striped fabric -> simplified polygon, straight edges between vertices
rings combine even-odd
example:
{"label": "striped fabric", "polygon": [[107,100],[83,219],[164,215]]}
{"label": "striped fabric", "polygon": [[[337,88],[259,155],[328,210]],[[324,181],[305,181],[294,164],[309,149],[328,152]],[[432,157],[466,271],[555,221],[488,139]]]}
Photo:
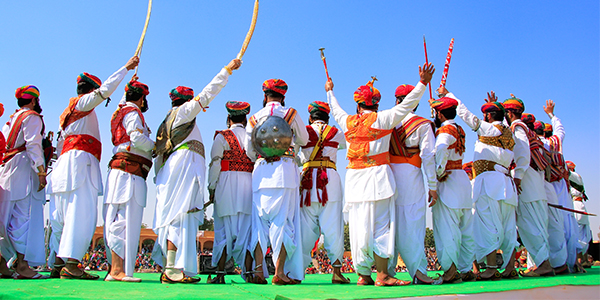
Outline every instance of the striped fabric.
{"label": "striped fabric", "polygon": [[431,125],[433,131],[433,123],[429,120],[419,116],[414,116],[406,122],[399,128],[393,128],[390,144],[390,154],[394,156],[411,157],[416,154],[420,152],[419,147],[406,147],[406,138],[416,131],[421,125],[427,124]]}

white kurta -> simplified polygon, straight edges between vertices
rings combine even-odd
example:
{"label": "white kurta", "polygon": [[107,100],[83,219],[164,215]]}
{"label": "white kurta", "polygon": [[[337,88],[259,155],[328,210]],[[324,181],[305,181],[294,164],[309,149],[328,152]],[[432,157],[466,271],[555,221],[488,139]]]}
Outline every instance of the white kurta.
{"label": "white kurta", "polygon": [[[562,213],[556,208],[547,206],[548,224],[549,248],[549,261],[552,267],[555,268],[561,267],[566,264],[567,258],[567,249],[564,226],[564,218]],[[544,181],[544,185],[548,202],[552,204],[558,205],[558,198],[554,189],[554,188],[550,182]]]}
{"label": "white kurta", "polygon": [[[43,120],[39,116],[31,115],[23,120],[14,145],[16,147],[25,146],[26,150],[17,154],[8,162],[0,167],[0,246],[1,254],[7,261],[18,253],[25,254],[24,259],[32,266],[37,266],[45,264],[44,238],[43,207],[45,200],[44,190],[37,191],[39,185],[38,166],[44,166],[44,157],[42,147],[42,138]],[[7,138],[17,116],[30,109],[23,108],[11,116],[9,121],[10,125],[3,125],[2,134]]]}
{"label": "white kurta", "polygon": [[[217,265],[225,249],[227,250],[226,260],[233,258],[242,269],[242,274],[247,271],[245,265],[246,251],[250,250],[252,202],[252,173],[236,171],[221,171],[221,161],[224,151],[231,150],[229,145],[221,133],[216,135],[211,151],[211,161],[209,169],[208,190],[214,190],[215,199],[213,216],[215,233],[212,258],[213,267]],[[246,130],[242,124],[234,124],[228,129],[233,132],[241,148],[245,151],[246,147]]]}
{"label": "white kurta", "polygon": [[[579,242],[581,246],[580,253],[586,253],[588,249],[590,241],[592,237],[592,233],[589,222],[588,216],[586,215],[575,213],[574,215],[577,222],[579,226],[578,231]],[[574,201],[574,210],[586,211],[585,202],[583,202],[583,193],[571,186],[570,191]],[[583,187],[584,185],[582,178],[577,172],[571,171],[570,173],[569,180]],[[575,200],[575,198],[580,198],[579,200]]]}
{"label": "white kurta", "polygon": [[[513,133],[515,141],[514,151],[516,167],[513,171],[514,178],[521,179],[521,192],[518,196],[519,200],[517,208],[517,224],[520,237],[536,265],[540,265],[549,258],[550,253],[549,248],[547,201],[546,197],[543,171],[537,171],[530,167],[531,155],[529,140],[527,133],[522,126],[515,126],[515,130]],[[521,120],[516,120],[512,123],[519,123],[526,126]]]}
{"label": "white kurta", "polygon": [[[426,211],[428,194],[428,190],[435,190],[437,184],[435,170],[435,162],[434,153],[435,137],[430,124],[426,123],[419,126],[413,133],[406,137],[405,147],[419,147],[422,164],[420,169],[409,163],[398,164],[394,163],[390,164],[396,183],[395,195],[396,213],[396,235],[395,252],[400,254],[412,278],[418,270],[425,275],[427,271],[427,260],[424,250],[424,245],[426,222]],[[396,128],[399,128],[415,115],[411,111]],[[424,186],[423,172],[429,185],[427,191]]]}
{"label": "white kurta", "polygon": [[[374,255],[389,259],[389,273],[394,274],[393,269],[396,262],[392,259],[395,255],[395,240],[396,218],[393,198],[396,188],[396,182],[390,166],[386,164],[362,169],[348,169],[346,173],[345,195],[346,209],[349,213],[349,225],[352,256],[357,274],[367,275],[371,274],[371,267],[374,262]],[[417,105],[425,90],[425,86],[420,81],[412,92],[408,94],[404,101],[390,109],[377,112],[377,117],[371,128],[389,130],[397,126]],[[333,92],[329,91],[327,95],[332,115],[344,133],[348,131],[347,122],[348,115],[340,106]],[[369,142],[369,156],[376,155],[388,152],[391,135],[388,134],[374,141]]]}
{"label": "white kurta", "polygon": [[[255,249],[259,243],[263,254],[266,254],[267,247],[271,245],[273,252],[273,261],[277,262],[283,244],[287,254],[284,266],[284,273],[290,272],[289,277],[298,280],[304,280],[304,268],[302,242],[302,235],[300,221],[300,196],[298,191],[300,182],[299,173],[293,158],[282,157],[281,160],[269,163],[265,159],[260,159],[256,162],[252,176],[253,205],[252,212],[252,234],[251,249]],[[268,102],[265,107],[258,111],[253,117],[259,122],[270,115],[284,117],[289,110],[277,102]],[[297,114],[290,125],[294,133],[293,145],[302,146],[308,142],[308,135],[305,125]],[[248,155],[252,161],[258,157],[251,143],[252,126],[246,126]],[[268,276],[267,268],[263,267],[264,275]]]}
{"label": "white kurta", "polygon": [[[138,250],[143,210],[146,204],[147,188],[145,178],[116,169],[110,169],[104,194],[104,235],[107,248],[107,257],[110,262],[112,254],[111,250],[124,260],[124,268],[126,276],[133,276]],[[113,149],[113,154],[120,152],[135,154],[151,160],[154,143],[149,137],[150,132],[147,126],[142,120],[136,111],[132,111],[123,117],[122,123],[131,141],[117,145]],[[125,106],[137,106],[128,101]]]}
{"label": "white kurta", "polygon": [[[164,163],[162,155],[155,159],[156,179],[156,205],[153,229],[158,236],[152,255],[153,260],[164,267],[167,250],[167,241],[171,241],[177,248],[174,268],[181,269],[186,275],[191,276],[196,275],[198,270],[197,263],[196,235],[199,227],[203,222],[204,212],[204,197],[206,170],[204,157],[194,151],[186,149],[180,149],[172,153]],[[202,107],[207,107],[210,103],[227,83],[229,75],[226,69],[222,69],[203,90],[193,99],[173,109],[177,109],[175,120],[171,128],[173,128],[192,121],[202,111]],[[190,134],[179,144],[175,145],[174,149],[192,140],[203,142],[197,123]],[[188,213],[188,211],[196,208],[201,210],[197,212]]]}
{"label": "white kurta", "polygon": [[[90,153],[80,150],[71,150],[59,156],[49,177],[46,191],[51,197],[51,206],[50,216],[52,231],[49,265],[53,265],[55,253],[62,258],[81,259],[87,250],[95,230],[97,218],[97,197],[103,193],[102,179],[98,159]],[[72,123],[65,128],[61,128],[61,137],[58,148],[62,148],[62,143],[67,136],[85,134],[90,135],[101,141],[97,117],[94,109],[113,93],[127,73],[126,67],[122,67],[113,74],[97,89],[81,97],[75,109],[79,111],[92,111],[88,115]]]}
{"label": "white kurta", "polygon": [[[448,170],[447,180],[437,183],[437,189],[439,200],[432,208],[432,214],[437,255],[443,270],[448,271],[454,262],[459,272],[466,272],[472,269],[472,263],[474,259],[473,220],[471,189],[471,183],[465,171],[461,169]],[[435,163],[436,175],[441,176],[446,170],[447,161],[463,160],[463,155],[448,147],[457,141],[455,137],[446,133],[441,133],[436,137],[435,148]],[[455,120],[446,120],[441,126],[455,126]]]}
{"label": "white kurta", "polygon": [[[505,268],[517,244],[516,219],[517,194],[514,184],[509,176],[508,169],[514,157],[513,151],[485,144],[477,140],[474,149],[474,161],[481,160],[487,160],[496,162],[495,171],[488,171],[476,176],[473,186],[473,200],[475,204],[473,235],[475,242],[475,257],[477,261],[483,261],[487,255],[499,249],[503,252],[504,265],[500,268]],[[502,134],[500,130],[494,126],[502,123],[497,121],[490,123],[482,121],[468,110],[464,104],[450,92],[447,96],[458,100],[457,115],[480,136],[494,137]]]}
{"label": "white kurta", "polygon": [[[324,236],[324,245],[328,256],[332,264],[338,259],[341,263],[343,259],[344,246],[342,237],[344,233],[343,228],[343,198],[341,178],[335,169],[327,168],[327,174],[328,182],[326,186],[328,201],[324,206],[317,200],[322,196],[322,191],[317,189],[317,169],[311,170],[312,182],[312,189],[309,191],[303,191],[304,194],[310,193],[311,201],[311,206],[304,206],[300,209],[301,215],[302,236],[304,257],[304,266],[307,268],[311,261],[310,253],[322,233]],[[344,133],[340,129],[330,141],[339,143],[337,148],[327,146],[323,147],[323,157],[327,157],[336,164],[337,160],[337,150],[346,148]],[[308,147],[302,149],[298,154],[301,164],[308,162],[315,147]],[[322,128],[326,125],[323,121],[317,120],[311,126],[317,134],[317,138],[321,138]]]}

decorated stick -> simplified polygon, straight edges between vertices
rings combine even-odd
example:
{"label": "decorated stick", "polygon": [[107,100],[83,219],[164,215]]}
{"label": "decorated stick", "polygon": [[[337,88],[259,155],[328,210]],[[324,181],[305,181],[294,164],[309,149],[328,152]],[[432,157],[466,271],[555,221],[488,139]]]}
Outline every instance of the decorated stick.
{"label": "decorated stick", "polygon": [[[426,64],[428,64],[428,57],[426,45],[425,35],[423,35],[424,46],[424,50],[425,54]],[[429,81],[428,87],[429,85],[429,89],[430,99],[433,99],[432,91],[431,87],[431,83]],[[431,116],[433,119],[434,115],[434,110],[435,109],[431,108]]]}
{"label": "decorated stick", "polygon": [[571,212],[580,214],[592,216],[596,216],[596,214],[589,213],[584,211],[581,211],[564,207],[560,205],[550,204],[552,203],[547,203],[547,205],[555,208]]}
{"label": "decorated stick", "polygon": [[326,73],[327,79],[329,82],[330,78],[328,72],[328,70],[326,62],[326,57],[324,55],[324,49],[326,48],[321,48],[319,49],[321,53],[321,58],[324,64],[324,66]]}
{"label": "decorated stick", "polygon": [[[141,36],[136,50],[135,55],[136,56],[140,57],[148,26],[151,14],[152,6],[152,0],[149,0],[148,7],[148,9],[145,23],[143,31]],[[134,76],[138,74],[137,73],[138,68],[136,65]]]}
{"label": "decorated stick", "polygon": [[441,82],[440,87],[444,87],[446,84],[447,76],[451,59],[452,53],[453,51],[454,39],[452,38],[450,43],[447,55],[443,72]]}
{"label": "decorated stick", "polygon": [[254,31],[257,19],[259,6],[259,0],[255,0],[254,8],[253,13],[252,20],[249,31],[248,32],[246,36],[241,49],[236,58],[241,60],[246,51],[246,50],[251,39]]}

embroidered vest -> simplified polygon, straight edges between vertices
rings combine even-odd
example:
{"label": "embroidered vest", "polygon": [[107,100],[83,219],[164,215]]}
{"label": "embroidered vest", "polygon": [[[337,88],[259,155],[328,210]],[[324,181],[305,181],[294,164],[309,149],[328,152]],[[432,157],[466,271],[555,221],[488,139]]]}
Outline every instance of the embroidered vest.
{"label": "embroidered vest", "polygon": [[79,111],[75,109],[75,108],[79,101],[84,95],[77,95],[79,96],[70,98],[68,107],[64,110],[60,117],[60,121],[59,122],[60,128],[64,130],[68,126],[74,122],[90,114],[94,110],[86,111]]}
{"label": "embroidered vest", "polygon": [[[2,162],[6,163],[12,159],[15,155],[21,152],[26,150],[26,143],[22,145],[16,146],[16,142],[18,135],[21,130],[23,121],[30,115],[34,115],[39,116],[42,120],[42,130],[40,133],[43,137],[44,133],[45,127],[42,116],[38,113],[32,110],[26,110],[17,116],[12,125],[8,121],[7,123],[10,127],[9,134],[6,141],[5,152]],[[14,115],[10,115],[10,119],[12,119]],[[23,109],[18,109],[15,114],[21,110]]]}
{"label": "embroidered vest", "polygon": [[136,107],[132,106],[128,106],[121,104],[113,114],[111,120],[111,124],[112,142],[114,146],[116,146],[130,141],[130,137],[127,133],[125,128],[122,122],[125,116],[132,111],[136,111],[141,119],[143,125],[145,126],[145,120],[143,115],[140,109]]}
{"label": "embroidered vest", "polygon": [[497,125],[492,125],[501,131],[501,136],[495,136],[491,137],[487,136],[479,136],[479,141],[485,144],[492,146],[501,148],[507,150],[513,151],[515,143],[513,137],[512,132],[509,128],[505,126],[500,124],[495,124]]}
{"label": "embroidered vest", "polygon": [[195,127],[196,118],[189,122],[180,125],[172,129],[179,107],[175,107],[169,111],[166,117],[160,125],[157,132],[155,147],[155,155],[163,155],[165,162],[169,156],[175,151],[174,147],[184,141],[189,135]]}
{"label": "embroidered vest", "polygon": [[[338,129],[329,125],[324,125],[321,130],[321,137],[317,134],[312,126],[308,125],[306,127],[309,137],[309,141],[306,145],[302,147],[304,149],[314,147],[308,162],[304,164],[300,187],[301,198],[300,207],[307,206],[311,206],[311,191],[313,187],[313,181],[312,179],[313,169],[317,169],[316,180],[317,189],[322,191],[322,195],[321,197],[317,191],[318,202],[325,206],[328,200],[328,194],[326,188],[328,183],[327,168],[335,168],[335,164],[331,161],[329,157],[324,157],[323,154],[324,146],[332,147],[337,149],[339,143],[331,140],[338,134]],[[303,191],[305,190],[309,191],[304,195]]]}
{"label": "embroidered vest", "polygon": [[233,131],[229,130],[225,130],[221,131],[216,131],[215,138],[219,133],[224,137],[228,144],[231,150],[225,150],[223,153],[223,157],[221,160],[221,171],[230,171],[247,172],[251,173],[253,170],[254,164],[247,155],[245,150],[241,147],[238,140]]}
{"label": "embroidered vest", "polygon": [[361,169],[390,163],[390,157],[389,152],[384,152],[376,155],[368,156],[370,149],[369,142],[377,140],[391,133],[393,130],[376,129],[371,127],[377,119],[377,112],[365,113],[367,114],[352,115],[348,117],[346,123],[348,130],[345,134],[346,139],[350,145],[347,152],[347,157],[349,161],[348,168],[353,169]]}
{"label": "embroidered vest", "polygon": [[549,162],[544,155],[544,145],[535,132],[531,131],[524,123],[519,122],[515,122],[511,124],[510,128],[513,133],[516,131],[517,126],[522,128],[526,133],[527,137],[529,141],[530,151],[530,165],[534,170],[539,171],[544,171],[549,166]]}
{"label": "embroidered vest", "polygon": [[448,149],[454,149],[457,154],[462,155],[465,151],[465,133],[461,126],[457,124],[451,124],[440,127],[435,134],[436,138],[440,134],[445,133],[453,136],[456,140],[454,143],[448,146]]}

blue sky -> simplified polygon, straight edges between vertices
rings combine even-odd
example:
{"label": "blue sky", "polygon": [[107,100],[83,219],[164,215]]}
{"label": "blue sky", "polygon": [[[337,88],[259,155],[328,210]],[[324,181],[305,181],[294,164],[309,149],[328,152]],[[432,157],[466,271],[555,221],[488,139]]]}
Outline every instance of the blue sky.
{"label": "blue sky", "polygon": [[[226,115],[224,105],[227,100],[248,101],[254,113],[262,104],[261,83],[268,78],[282,78],[289,84],[286,105],[297,108],[304,121],[309,117],[305,107],[312,101],[327,99],[324,89],[325,77],[318,49],[324,46],[330,74],[334,81],[336,96],[347,111],[355,111],[352,92],[376,74],[380,80],[374,85],[382,92],[381,108],[393,106],[395,87],[403,83],[414,84],[418,81],[417,67],[424,62],[422,36],[426,34],[430,62],[435,63],[434,87],[439,84],[449,41],[455,37],[455,45],[447,85],[472,111],[478,112],[487,91],[494,90],[502,101],[513,93],[525,102],[526,110],[545,122],[549,121],[542,109],[546,99],[556,101],[556,115],[563,120],[567,133],[564,149],[566,159],[574,161],[585,182],[590,200],[587,204],[589,211],[599,213],[599,106],[599,1],[554,2],[540,1],[302,1],[270,1],[262,0],[255,34],[246,53],[242,67],[231,76],[229,83],[210,106],[209,112],[199,114],[197,121],[203,135],[206,148],[210,149],[213,132],[224,128]],[[0,98],[6,109],[3,121],[17,108],[13,90],[29,83],[39,87],[47,130],[57,130],[60,114],[75,93],[75,81],[78,74],[85,71],[105,79],[126,62],[136,49],[147,11],[147,0],[112,1],[0,1]],[[198,93],[224,65],[237,54],[248,29],[254,1],[173,1],[155,0],[138,74],[150,88],[150,108],[145,117],[154,132],[170,107],[168,92],[178,85],[190,86]],[[100,105],[96,110],[100,123],[105,152],[100,166],[105,170],[111,154],[109,120],[123,91],[123,82],[108,108]],[[150,224],[154,208],[154,184],[149,180],[149,197],[144,222]],[[466,157],[470,160],[476,135],[468,131]],[[600,222],[597,217],[590,217],[596,240]],[[428,117],[428,106],[423,102],[417,113]],[[340,158],[340,171],[348,163]]]}

